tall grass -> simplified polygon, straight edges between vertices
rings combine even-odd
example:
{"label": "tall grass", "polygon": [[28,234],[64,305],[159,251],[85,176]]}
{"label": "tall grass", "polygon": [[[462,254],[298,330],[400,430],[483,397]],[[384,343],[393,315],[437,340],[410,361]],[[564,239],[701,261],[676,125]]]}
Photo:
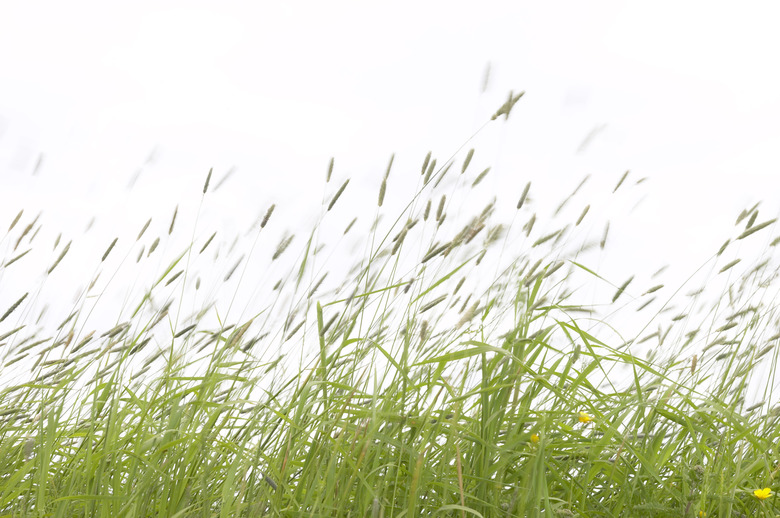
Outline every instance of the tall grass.
{"label": "tall grass", "polygon": [[[393,158],[378,181],[376,214],[350,214],[349,183],[331,160],[318,221],[309,233],[271,240],[274,206],[265,207],[247,235],[248,250],[196,225],[188,247],[173,252],[164,243],[180,229],[175,216],[156,227],[140,217],[138,236],[118,236],[95,261],[97,275],[71,308],[64,308],[63,320],[52,325],[32,312],[36,291],[10,294],[0,321],[0,516],[202,517],[251,516],[775,516],[774,498],[754,491],[777,486],[780,410],[772,407],[778,320],[774,303],[776,269],[767,244],[758,260],[728,255],[738,241],[763,239],[773,221],[757,221],[757,206],[741,213],[734,236],[702,268],[704,290],[676,291],[642,272],[619,280],[592,267],[609,242],[609,225],[576,188],[553,212],[534,202],[534,186],[475,208],[474,200],[490,170],[476,151],[461,149],[451,157],[426,156],[418,175],[418,188],[391,218],[385,212],[394,181]],[[164,254],[153,279],[140,287],[141,295],[118,306],[115,326],[92,330],[90,316],[100,302],[99,273],[124,250],[120,268]],[[38,222],[20,212],[1,240],[9,253],[0,270],[5,277],[26,260]],[[71,246],[58,238],[42,278],[55,277]],[[242,309],[216,294],[230,284],[253,295]],[[636,182],[621,171],[607,197],[630,196]],[[502,124],[522,95],[511,94],[489,123]],[[639,315],[645,324],[626,338],[619,326]],[[208,204],[211,170],[202,185],[190,186]],[[515,211],[506,221],[496,221],[505,206]]]}

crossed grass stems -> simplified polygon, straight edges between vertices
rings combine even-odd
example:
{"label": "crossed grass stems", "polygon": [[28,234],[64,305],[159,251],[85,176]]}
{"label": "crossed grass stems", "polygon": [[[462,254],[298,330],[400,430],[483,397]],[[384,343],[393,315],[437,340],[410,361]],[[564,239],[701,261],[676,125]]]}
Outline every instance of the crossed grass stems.
{"label": "crossed grass stems", "polygon": [[[196,239],[169,261],[129,311],[122,310],[114,328],[87,331],[97,277],[59,325],[39,326],[31,309],[35,297],[19,296],[0,318],[0,374],[0,516],[484,516],[733,516],[777,513],[771,491],[778,472],[778,407],[772,407],[778,321],[774,304],[775,268],[771,253],[779,238],[759,246],[760,258],[748,268],[727,253],[738,240],[758,240],[775,221],[757,222],[758,205],[739,214],[737,234],[705,263],[703,289],[673,292],[648,276],[617,282],[589,267],[606,248],[609,228],[587,204],[566,224],[553,227],[566,205],[575,206],[584,181],[562,202],[547,225],[536,211],[530,182],[524,187],[509,224],[495,223],[498,199],[472,214],[474,194],[491,168],[474,171],[475,151],[461,149],[440,165],[429,152],[420,171],[418,189],[396,220],[381,224],[393,157],[382,179],[373,222],[361,215],[333,235],[334,217],[345,210],[349,179],[332,188],[335,163],[330,161],[320,218],[281,279],[255,299],[239,318],[212,299],[185,313],[201,288],[200,271],[224,271],[223,284],[250,277],[252,256],[278,266],[291,252],[294,235],[284,234],[275,251],[255,252],[273,221],[274,206],[266,208],[250,230],[255,240],[247,256],[214,234]],[[38,217],[25,227],[22,210],[2,238],[9,253],[0,276],[31,252],[16,250],[35,239]],[[352,238],[364,251],[350,270],[329,276],[322,237],[336,235],[336,250]],[[147,221],[127,252],[146,262],[162,243]],[[630,340],[614,328],[625,315],[646,315],[646,325]],[[57,255],[42,278],[54,275],[72,245],[55,240]],[[636,183],[626,171],[608,196],[629,196]],[[96,266],[101,272],[123,245],[115,238]],[[489,123],[509,114],[521,95],[511,94]],[[714,297],[707,291],[720,279],[725,289]],[[160,235],[175,231],[177,210]],[[212,174],[209,170],[201,203],[207,202]],[[590,303],[583,286],[596,286]]]}

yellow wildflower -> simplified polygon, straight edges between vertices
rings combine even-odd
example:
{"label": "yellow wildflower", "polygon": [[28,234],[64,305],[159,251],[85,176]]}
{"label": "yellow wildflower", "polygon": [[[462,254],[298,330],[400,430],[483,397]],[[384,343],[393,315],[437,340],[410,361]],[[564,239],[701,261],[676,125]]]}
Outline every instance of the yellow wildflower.
{"label": "yellow wildflower", "polygon": [[538,435],[539,434],[532,434],[530,437],[530,441],[533,443],[538,443],[540,439]]}
{"label": "yellow wildflower", "polygon": [[581,411],[578,418],[579,422],[583,423],[587,423],[592,421],[593,419],[591,416],[586,413]]}
{"label": "yellow wildflower", "polygon": [[698,517],[701,518],[706,517],[707,513],[702,510],[700,510],[698,514]]}
{"label": "yellow wildflower", "polygon": [[771,489],[767,487],[763,489],[758,489],[754,491],[754,495],[761,500],[768,498],[768,497],[772,496]]}

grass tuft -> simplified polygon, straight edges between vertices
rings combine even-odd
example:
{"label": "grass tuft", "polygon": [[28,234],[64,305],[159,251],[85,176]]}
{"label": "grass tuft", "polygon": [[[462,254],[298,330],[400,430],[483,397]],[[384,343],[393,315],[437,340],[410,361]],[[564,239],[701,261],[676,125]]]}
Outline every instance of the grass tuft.
{"label": "grass tuft", "polygon": [[[275,209],[272,204],[247,232],[215,241],[216,232],[200,231],[196,217],[182,201],[181,228],[190,216],[197,222],[183,250],[173,246],[178,204],[154,265],[148,258],[162,242],[160,237],[139,243],[138,264],[121,264],[130,279],[116,298],[105,261],[117,237],[71,302],[59,299],[49,307],[44,285],[67,273],[57,269],[72,240],[50,264],[60,240],[16,254],[14,244],[36,234],[37,221],[19,229],[20,211],[4,237],[10,259],[0,261],[3,270],[25,257],[15,268],[41,260],[28,291],[2,302],[8,308],[0,319],[0,516],[183,517],[242,516],[774,516],[780,454],[780,407],[774,394],[780,321],[775,303],[777,260],[765,245],[753,264],[749,240],[739,242],[744,262],[720,259],[729,243],[736,243],[776,221],[755,224],[758,204],[738,215],[747,227],[734,232],[705,268],[677,289],[656,279],[666,268],[648,272],[603,272],[595,268],[614,245],[607,246],[608,214],[584,199],[587,188],[611,197],[635,196],[613,184],[560,191],[562,203],[532,199],[535,212],[529,216],[512,210],[513,200],[483,198],[476,186],[490,167],[472,181],[439,182],[456,159],[468,168],[474,149],[440,163],[428,153],[417,189],[407,194],[399,214],[384,214],[386,183],[395,155],[392,154],[380,187],[377,212],[360,231],[329,212],[346,189],[349,179],[320,207],[315,226],[294,242],[295,233],[269,236],[263,230]],[[512,93],[490,120],[506,119],[522,95]],[[238,237],[256,232],[257,254]],[[220,195],[192,192],[204,206]],[[615,236],[621,236],[629,218],[615,219]],[[529,181],[515,208],[522,209],[529,200]],[[142,240],[152,219],[148,218],[135,242]],[[0,286],[0,298],[15,291]]]}

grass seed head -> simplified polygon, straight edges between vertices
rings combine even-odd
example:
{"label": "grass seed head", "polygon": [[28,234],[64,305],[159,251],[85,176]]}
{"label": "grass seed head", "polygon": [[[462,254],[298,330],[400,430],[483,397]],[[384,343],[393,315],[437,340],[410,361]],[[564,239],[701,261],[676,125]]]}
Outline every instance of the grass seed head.
{"label": "grass seed head", "polygon": [[170,236],[173,231],[178,211],[178,205],[177,205],[174,211],[170,225],[168,233]]}
{"label": "grass seed head", "polygon": [[208,189],[209,184],[212,174],[213,170],[213,166],[209,171],[203,188],[203,194],[206,194]]}

